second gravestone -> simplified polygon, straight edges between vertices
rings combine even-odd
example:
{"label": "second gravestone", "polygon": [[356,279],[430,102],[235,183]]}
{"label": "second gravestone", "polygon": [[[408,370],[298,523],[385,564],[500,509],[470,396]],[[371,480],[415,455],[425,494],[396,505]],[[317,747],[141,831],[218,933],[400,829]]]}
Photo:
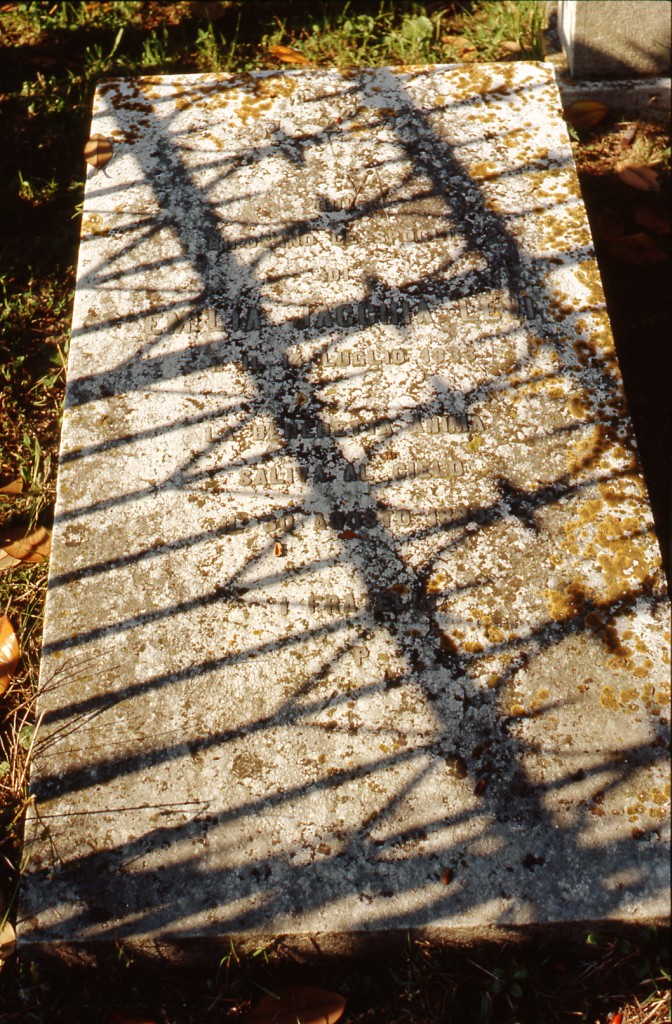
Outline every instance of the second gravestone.
{"label": "second gravestone", "polygon": [[523,64],[148,78],[104,82],[97,91],[92,133],[112,142],[112,160],[90,173],[85,202],[45,636],[41,712],[20,931],[24,944],[309,934],[321,938],[416,928],[440,937],[537,922],[657,919],[666,909],[665,805],[666,605],[646,493],[637,465],[598,274],[551,68]]}

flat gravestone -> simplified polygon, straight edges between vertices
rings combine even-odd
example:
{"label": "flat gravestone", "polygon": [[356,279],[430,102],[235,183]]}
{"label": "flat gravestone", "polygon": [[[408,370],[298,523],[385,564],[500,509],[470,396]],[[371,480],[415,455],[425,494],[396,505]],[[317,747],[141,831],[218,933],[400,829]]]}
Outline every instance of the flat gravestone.
{"label": "flat gravestone", "polygon": [[329,943],[412,928],[438,939],[482,934],[503,926],[602,920],[652,921],[666,915],[666,608],[656,540],[636,455],[591,242],[551,68],[541,63],[112,79],[98,87],[91,133],[112,141],[112,159],[88,171],[47,610],[40,710],[19,933],[24,944],[134,942],[283,935]]}

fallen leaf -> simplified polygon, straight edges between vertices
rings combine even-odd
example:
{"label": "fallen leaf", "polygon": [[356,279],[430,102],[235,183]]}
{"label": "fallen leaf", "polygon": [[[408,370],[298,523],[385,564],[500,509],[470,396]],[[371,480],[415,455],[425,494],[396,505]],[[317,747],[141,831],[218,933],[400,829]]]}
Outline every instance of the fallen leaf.
{"label": "fallen leaf", "polygon": [[190,7],[192,14],[198,17],[205,18],[211,21],[216,21],[221,19],[226,13],[225,7],[217,0],[203,0],[203,3],[198,0],[192,0]]}
{"label": "fallen leaf", "polygon": [[9,529],[0,534],[0,552],[21,561],[35,563],[41,562],[49,555],[51,544],[51,532],[44,527],[38,527],[27,535],[23,527]]}
{"label": "fallen leaf", "polygon": [[274,547],[274,554],[279,557],[284,555],[284,545],[280,542],[276,541]]}
{"label": "fallen leaf", "polygon": [[4,693],[8,687],[15,672],[18,664],[20,654],[18,640],[8,617],[4,615],[0,620],[0,694]]}
{"label": "fallen leaf", "polygon": [[285,63],[306,64],[311,64],[310,60],[298,51],[292,48],[280,45],[269,47],[267,51],[269,55]]}
{"label": "fallen leaf", "polygon": [[634,209],[632,216],[636,223],[653,231],[658,234],[669,234],[671,229],[670,216],[662,210],[651,209],[646,207],[639,206]]}
{"label": "fallen leaf", "polygon": [[620,135],[618,139],[619,146],[622,150],[628,148],[633,142],[637,133],[639,126],[638,122],[634,122],[625,129]]}
{"label": "fallen leaf", "polygon": [[469,39],[463,36],[455,35],[447,35],[442,38],[442,41],[452,48],[455,51],[459,53],[475,50],[475,48]]}
{"label": "fallen leaf", "polygon": [[21,562],[21,560],[12,556],[8,555],[0,548],[0,572],[3,572],[13,567]]}
{"label": "fallen leaf", "polygon": [[638,232],[633,234],[624,236],[607,244],[606,249],[614,257],[625,263],[635,265],[657,265],[668,261],[668,255],[656,245],[655,241],[646,232]]}
{"label": "fallen leaf", "polygon": [[448,866],[443,872],[441,877],[441,881],[444,886],[449,885],[452,881],[454,877],[454,870]]}
{"label": "fallen leaf", "polygon": [[609,112],[609,108],[603,103],[599,101],[585,100],[578,100],[571,104],[567,108],[564,113],[564,119],[577,128],[585,128],[590,127],[600,122]]}
{"label": "fallen leaf", "polygon": [[354,539],[361,539],[360,535],[356,532],[349,529],[345,529],[342,533],[338,534],[338,538],[347,540]]}
{"label": "fallen leaf", "polygon": [[335,1024],[344,1013],[347,1000],[341,995],[310,986],[295,985],[280,989],[277,994],[264,996],[246,1018],[247,1024]]}
{"label": "fallen leaf", "polygon": [[508,40],[500,43],[500,49],[510,53],[520,53],[522,48],[520,43],[516,41],[512,40]]}
{"label": "fallen leaf", "polygon": [[113,147],[110,139],[100,134],[94,134],[87,142],[84,147],[84,159],[96,169],[102,167],[110,161],[113,154]]}
{"label": "fallen leaf", "polygon": [[18,494],[22,492],[23,486],[23,482],[21,478],[18,478],[5,485],[0,488],[0,494]]}
{"label": "fallen leaf", "polygon": [[638,190],[659,192],[660,190],[657,173],[650,167],[626,164],[617,164],[616,169],[617,176],[627,185]]}
{"label": "fallen leaf", "polygon": [[0,930],[0,960],[5,960],[14,952],[16,945],[16,938],[15,931],[11,923],[6,919]]}

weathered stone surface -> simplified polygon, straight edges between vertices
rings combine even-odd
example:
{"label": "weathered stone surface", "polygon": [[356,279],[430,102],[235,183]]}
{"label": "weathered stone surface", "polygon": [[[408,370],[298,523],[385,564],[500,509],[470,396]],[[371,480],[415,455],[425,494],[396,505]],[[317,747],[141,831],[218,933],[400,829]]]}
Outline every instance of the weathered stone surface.
{"label": "weathered stone surface", "polygon": [[114,158],[101,170],[90,169],[85,203],[44,649],[42,723],[32,783],[37,805],[27,824],[28,863],[19,919],[23,943],[313,933],[374,933],[417,926],[437,936],[531,922],[656,918],[666,911],[667,610],[644,484],[639,474],[596,264],[554,83],[547,65],[502,65],[147,78],[106,82],[97,91],[92,131],[114,140]]}
{"label": "weathered stone surface", "polygon": [[669,75],[671,50],[670,4],[652,0],[559,0],[557,7],[558,29],[571,74],[576,77],[591,78],[621,78],[633,76]]}

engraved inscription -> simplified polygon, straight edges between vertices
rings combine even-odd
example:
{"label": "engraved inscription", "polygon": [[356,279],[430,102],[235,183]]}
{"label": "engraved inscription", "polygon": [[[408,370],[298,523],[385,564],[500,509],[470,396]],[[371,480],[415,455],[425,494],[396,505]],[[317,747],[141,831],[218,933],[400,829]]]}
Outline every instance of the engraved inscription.
{"label": "engraved inscription", "polygon": [[[306,307],[301,314],[291,317],[286,326],[301,330],[311,329],[320,332],[357,327],[363,328],[376,324],[390,325],[399,328],[417,324],[444,324],[453,320],[475,324],[487,320],[500,320],[505,312],[534,322],[538,315],[530,296],[523,294],[518,296],[503,292],[490,293],[482,292],[442,303],[440,307],[433,307],[426,299],[349,302],[330,307],[314,305]],[[142,329],[147,336],[170,334],[208,334],[226,332],[247,334],[264,330],[267,326],[261,308],[236,305],[214,305],[199,310],[171,311],[159,315],[149,314],[142,321]],[[349,280],[352,271],[348,268],[323,268],[319,272],[321,280],[331,282]]]}

